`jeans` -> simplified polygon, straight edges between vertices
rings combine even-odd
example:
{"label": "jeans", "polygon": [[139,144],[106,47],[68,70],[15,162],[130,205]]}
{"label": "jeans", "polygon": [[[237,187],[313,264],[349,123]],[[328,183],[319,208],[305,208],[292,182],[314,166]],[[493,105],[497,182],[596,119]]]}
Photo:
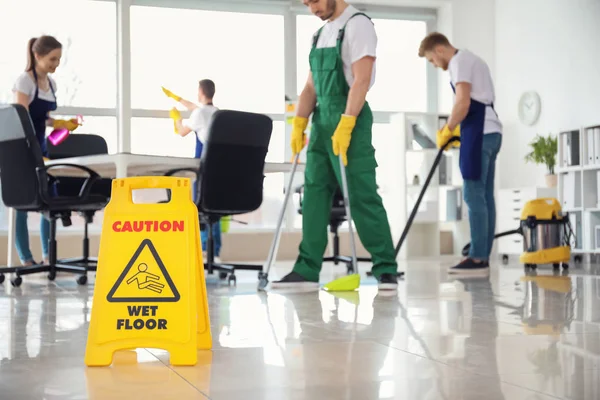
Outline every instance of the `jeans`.
{"label": "jeans", "polygon": [[[220,257],[221,241],[221,225],[219,220],[213,226],[213,245],[214,251],[213,253],[215,257]],[[207,245],[208,239],[208,224],[206,224],[204,229],[201,230],[201,236],[202,246],[203,252],[206,252]]]}
{"label": "jeans", "polygon": [[[28,212],[16,210],[16,225],[15,234],[16,238],[15,242],[17,251],[20,259],[22,263],[33,261],[33,257],[29,245],[29,236],[27,222]],[[43,258],[47,260],[49,252],[49,243],[50,223],[42,214],[40,224],[40,235]]]}
{"label": "jeans", "polygon": [[483,145],[483,150],[481,175],[479,180],[464,180],[464,200],[468,208],[469,220],[471,235],[471,244],[469,253],[469,257],[474,259],[488,261],[491,252],[495,235],[496,213],[494,194],[495,167],[497,156],[501,147],[502,137],[500,133],[484,134]]}

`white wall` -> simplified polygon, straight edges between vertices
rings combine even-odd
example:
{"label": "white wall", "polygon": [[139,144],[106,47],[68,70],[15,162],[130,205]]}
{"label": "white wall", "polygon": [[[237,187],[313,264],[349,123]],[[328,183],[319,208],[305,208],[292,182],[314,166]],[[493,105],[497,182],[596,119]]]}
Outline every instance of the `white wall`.
{"label": "white wall", "polygon": [[[438,9],[438,31],[446,35],[454,46],[470,50],[483,58],[488,64],[493,75],[495,71],[495,0],[450,0],[440,5]],[[453,94],[449,83],[450,81],[448,73],[440,70],[438,74],[438,84],[439,88],[438,111],[444,113],[450,113],[453,103]]]}
{"label": "white wall", "polygon": [[[578,129],[582,125],[600,124],[600,43],[600,0],[496,0],[496,76],[497,106],[505,131],[503,147],[499,157],[500,183],[502,188],[537,185],[544,185],[545,168],[522,162],[528,151],[527,145],[537,133],[546,135],[568,129]],[[537,90],[541,97],[542,111],[538,123],[531,128],[519,123],[517,112],[518,97],[526,90]]]}

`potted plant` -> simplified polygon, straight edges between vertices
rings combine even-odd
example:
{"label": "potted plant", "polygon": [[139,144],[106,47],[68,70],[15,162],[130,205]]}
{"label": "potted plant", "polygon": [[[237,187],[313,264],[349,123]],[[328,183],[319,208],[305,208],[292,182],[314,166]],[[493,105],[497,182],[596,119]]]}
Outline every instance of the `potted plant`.
{"label": "potted plant", "polygon": [[556,187],[557,183],[557,177],[555,173],[556,158],[558,149],[557,146],[558,142],[557,138],[550,135],[547,138],[536,134],[536,138],[528,145],[533,149],[530,153],[525,156],[525,161],[545,165],[547,170],[546,181],[548,187]]}

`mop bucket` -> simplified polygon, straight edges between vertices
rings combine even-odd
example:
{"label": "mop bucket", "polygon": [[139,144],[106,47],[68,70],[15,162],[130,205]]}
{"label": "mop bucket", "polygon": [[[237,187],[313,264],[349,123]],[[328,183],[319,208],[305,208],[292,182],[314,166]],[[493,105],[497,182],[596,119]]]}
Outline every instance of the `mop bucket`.
{"label": "mop bucket", "polygon": [[556,268],[563,262],[563,268],[567,268],[571,253],[570,241],[573,234],[569,220],[569,215],[563,213],[559,202],[553,198],[542,198],[527,202],[522,210],[520,222],[520,229],[522,233],[524,251],[520,258],[520,262],[526,266],[535,268],[536,264],[553,264]]}

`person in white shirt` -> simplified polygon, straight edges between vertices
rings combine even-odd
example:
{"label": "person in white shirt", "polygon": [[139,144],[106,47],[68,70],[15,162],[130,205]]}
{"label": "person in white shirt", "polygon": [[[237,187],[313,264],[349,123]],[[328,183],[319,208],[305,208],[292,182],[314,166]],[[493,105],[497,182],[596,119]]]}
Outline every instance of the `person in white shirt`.
{"label": "person in white shirt", "polygon": [[273,288],[294,286],[318,289],[324,251],[327,245],[327,231],[334,192],[341,185],[339,156],[346,167],[352,217],[362,244],[371,253],[373,264],[372,271],[380,290],[397,290],[397,265],[394,247],[386,211],[377,190],[376,177],[376,163],[372,141],[373,114],[366,99],[368,91],[375,82],[377,37],[374,25],[369,17],[343,0],[302,0],[311,13],[327,23],[313,35],[309,59],[310,73],[299,99],[291,137],[292,153],[297,156],[306,144],[305,130],[308,124],[308,118],[312,112],[312,129],[307,149],[303,209],[303,234],[298,257],[291,273],[271,284]]}
{"label": "person in white shirt", "polygon": [[495,166],[502,141],[502,125],[494,108],[495,90],[489,67],[481,58],[467,50],[455,48],[443,34],[434,31],[424,38],[419,49],[419,56],[424,57],[436,67],[450,71],[450,83],[455,94],[455,102],[447,124],[438,134],[448,137],[458,128],[460,136],[460,149],[459,164],[464,183],[464,200],[468,207],[471,236],[471,243],[468,257],[457,265],[450,268],[449,273],[455,274],[487,274],[489,270],[489,258],[492,248],[495,232],[496,213],[494,194]]}
{"label": "person in white shirt", "polygon": [[[196,137],[195,158],[201,158],[203,147],[207,139],[208,128],[212,120],[212,116],[219,109],[213,105],[213,100],[216,90],[214,82],[209,79],[204,79],[199,81],[198,96],[199,105],[184,99],[168,90],[163,87],[163,92],[169,97],[180,103],[191,112],[189,119],[184,122],[181,117],[180,113],[174,108],[171,112],[171,117],[174,121],[175,129],[176,133],[183,137],[194,131]],[[220,222],[216,222],[213,226],[214,248],[215,262],[220,263],[220,252],[222,244]],[[203,252],[206,251],[208,236],[206,229],[201,230]],[[194,186],[194,200],[195,202],[197,191],[197,181]]]}

